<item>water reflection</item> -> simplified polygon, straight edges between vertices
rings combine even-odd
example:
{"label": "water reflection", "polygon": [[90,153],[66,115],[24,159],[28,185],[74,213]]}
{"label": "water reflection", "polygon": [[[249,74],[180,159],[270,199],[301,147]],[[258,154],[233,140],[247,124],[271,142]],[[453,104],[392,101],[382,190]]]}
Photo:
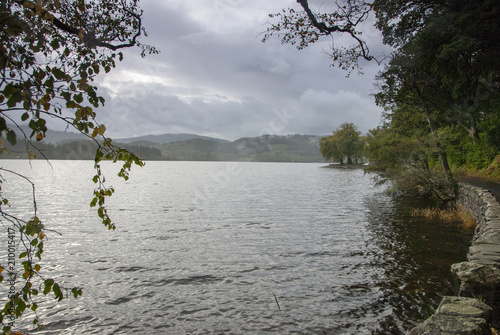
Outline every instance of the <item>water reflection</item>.
{"label": "water reflection", "polygon": [[392,306],[393,314],[387,316],[381,326],[374,334],[400,334],[431,315],[444,295],[457,295],[459,284],[458,280],[450,271],[451,264],[465,260],[469,245],[474,231],[463,227],[459,222],[440,222],[439,220],[420,217],[414,217],[410,215],[412,208],[423,208],[429,204],[417,198],[408,196],[392,196],[387,195],[384,202],[382,197],[367,197],[364,202],[368,212],[369,229],[372,233],[370,246],[377,257],[374,266],[383,268],[383,273],[377,286],[383,291],[385,303]]}
{"label": "water reflection", "polygon": [[[374,188],[371,179],[360,170],[342,171],[321,168],[319,164],[280,164],[242,163],[240,176],[232,176],[201,199],[195,195],[201,183],[227,171],[227,163],[183,162],[151,162],[141,170],[111,198],[108,204],[118,228],[114,233],[105,231],[88,207],[87,197],[93,189],[78,188],[88,182],[86,174],[67,174],[80,168],[80,162],[53,162],[55,171],[45,170],[39,165],[31,172],[39,190],[40,217],[63,235],[50,236],[44,256],[44,268],[55,278],[62,278],[67,286],[84,286],[84,296],[77,300],[64,300],[54,305],[51,301],[40,305],[40,312],[47,327],[36,334],[130,334],[134,333],[177,334],[357,334],[403,334],[421,319],[428,317],[443,295],[455,293],[457,285],[449,270],[450,264],[464,260],[472,231],[463,231],[456,223],[444,223],[409,217],[409,208],[424,206],[414,198],[390,198],[379,188]],[[17,204],[25,200],[20,191],[8,197]],[[282,312],[277,309],[272,292],[279,296]]]}

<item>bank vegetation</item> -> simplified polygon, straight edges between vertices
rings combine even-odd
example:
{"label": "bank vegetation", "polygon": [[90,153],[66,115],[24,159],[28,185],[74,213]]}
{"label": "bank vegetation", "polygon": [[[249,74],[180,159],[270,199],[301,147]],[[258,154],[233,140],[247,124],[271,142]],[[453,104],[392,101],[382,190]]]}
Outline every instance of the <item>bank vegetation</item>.
{"label": "bank vegetation", "polygon": [[[265,38],[278,34],[284,43],[292,43],[302,49],[326,36],[341,35],[350,39],[352,44],[346,47],[333,44],[331,52],[332,64],[351,71],[360,71],[363,61],[377,61],[384,66],[376,78],[375,100],[384,110],[381,124],[364,136],[363,155],[370,163],[370,169],[383,171],[394,180],[401,189],[409,189],[436,200],[441,208],[454,208],[457,197],[457,176],[473,176],[495,181],[500,181],[500,62],[496,61],[500,55],[500,2],[493,0],[413,1],[393,0],[377,0],[371,1],[339,1],[331,12],[316,13],[307,1],[298,1],[304,12],[290,10],[274,15],[281,20],[269,28]],[[372,54],[363,32],[371,17],[375,19],[375,27],[381,31],[384,43],[393,51],[382,58]],[[328,139],[324,143],[332,140],[342,127]],[[327,150],[323,150],[324,156],[333,157]]]}

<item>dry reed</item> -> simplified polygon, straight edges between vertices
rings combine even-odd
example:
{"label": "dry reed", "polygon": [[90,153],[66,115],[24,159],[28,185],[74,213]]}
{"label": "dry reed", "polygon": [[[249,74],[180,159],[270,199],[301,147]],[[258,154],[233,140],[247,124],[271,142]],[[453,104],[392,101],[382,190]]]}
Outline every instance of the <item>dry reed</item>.
{"label": "dry reed", "polygon": [[434,219],[436,219],[447,222],[457,221],[461,222],[463,226],[468,228],[472,228],[476,226],[476,221],[473,215],[462,205],[458,205],[455,209],[451,210],[447,210],[435,208],[411,209],[411,216],[419,216]]}

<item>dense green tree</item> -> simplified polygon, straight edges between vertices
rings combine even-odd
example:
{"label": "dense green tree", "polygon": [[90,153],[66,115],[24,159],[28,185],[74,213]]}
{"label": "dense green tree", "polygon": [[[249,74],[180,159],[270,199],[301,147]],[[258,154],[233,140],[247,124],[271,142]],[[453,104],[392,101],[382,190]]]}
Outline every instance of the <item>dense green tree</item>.
{"label": "dense green tree", "polygon": [[[132,164],[143,165],[142,161],[135,155],[114,145],[110,139],[104,136],[106,127],[96,121],[96,109],[104,104],[104,98],[99,95],[93,81],[98,74],[109,72],[123,56],[119,49],[138,46],[142,49],[142,55],[156,52],[155,48],[139,43],[139,38],[144,32],[138,0],[104,0],[96,1],[74,0],[32,1],[14,0],[2,0],[0,6],[0,134],[13,146],[17,141],[13,127],[21,128],[21,124],[27,124],[32,132],[23,134],[29,156],[43,155],[36,143],[44,138],[47,130],[46,123],[47,118],[59,119],[95,141],[97,147],[94,156],[96,174],[93,179],[96,186],[91,203],[104,225],[111,229],[115,229],[105,207],[105,199],[114,193],[113,187],[106,187],[100,164],[101,160],[123,161],[118,175],[126,179]],[[4,227],[16,230],[26,248],[18,257],[25,271],[16,277],[17,285],[22,288],[9,293],[9,300],[0,312],[0,320],[5,327],[4,332],[8,332],[11,321],[19,317],[28,309],[37,310],[36,296],[39,292],[35,281],[40,281],[41,293],[53,293],[56,300],[64,299],[69,291],[75,297],[81,295],[80,288],[64,289],[53,279],[42,276],[40,261],[46,236],[44,223],[36,216],[36,201],[33,207],[33,216],[29,220],[8,215],[8,200],[0,196],[1,203],[0,216]],[[0,281],[6,278],[4,285],[15,277],[6,263],[0,266]],[[2,155],[7,153],[6,147],[0,144]],[[1,169],[0,174],[18,173]],[[38,317],[34,317],[34,324],[38,324]]]}
{"label": "dense green tree", "polygon": [[[454,188],[453,169],[461,165],[477,168],[485,168],[500,152],[500,141],[498,121],[500,117],[500,64],[494,61],[500,54],[500,2],[493,0],[454,0],[450,1],[430,0],[376,0],[372,2],[344,0],[336,2],[336,6],[321,6],[333,11],[324,13],[314,13],[307,0],[297,0],[302,10],[291,9],[269,16],[280,21],[269,25],[265,38],[277,35],[282,38],[282,42],[295,44],[299,49],[317,41],[323,36],[332,36],[334,40],[331,53],[333,63],[349,70],[356,68],[360,59],[373,60],[361,30],[369,22],[369,16],[374,15],[374,24],[381,32],[384,43],[393,48],[393,52],[385,59],[386,67],[377,78],[380,90],[376,96],[378,104],[386,108],[387,113],[384,127],[369,134],[369,156],[372,161],[390,166],[406,167],[411,163],[419,161],[416,166],[425,166],[442,171],[450,190]],[[343,47],[344,43],[334,43],[337,35],[351,37],[352,47]],[[384,150],[382,143],[391,143],[393,148],[408,149],[391,152]],[[422,150],[416,149],[413,144],[426,143]],[[422,122],[415,123],[414,119],[425,120],[426,129],[422,128]]]}
{"label": "dense green tree", "polygon": [[439,126],[438,121],[430,102],[437,92],[432,89],[432,84],[435,78],[424,70],[424,66],[420,63],[412,55],[400,54],[393,57],[387,70],[379,76],[385,83],[381,92],[377,96],[379,104],[382,100],[385,106],[391,105],[393,113],[410,109],[416,113],[422,113],[425,117],[427,121],[431,136],[441,163],[443,170],[451,183],[452,175],[446,153],[437,134]]}
{"label": "dense green tree", "polygon": [[351,164],[360,162],[362,158],[363,148],[363,141],[361,135],[361,133],[353,123],[344,123],[330,136],[321,138],[319,143],[320,147],[320,151],[323,157],[328,160],[332,159],[333,160],[343,164],[345,157],[347,160],[347,164]]}
{"label": "dense green tree", "polygon": [[[487,18],[479,24],[477,20],[488,15],[484,12],[480,12],[468,2],[463,2],[461,6],[456,3],[444,12],[434,15],[428,23],[419,29],[418,34],[404,44],[392,57],[386,69],[379,77],[384,83],[378,96],[386,95],[385,103],[401,105],[409,104],[407,92],[411,91],[416,98],[412,104],[420,106],[427,118],[433,139],[441,159],[443,169],[447,175],[451,177],[451,169],[448,163],[446,150],[454,149],[447,143],[442,143],[439,134],[446,132],[453,137],[459,134],[469,136],[471,140],[463,139],[462,144],[472,142],[465,147],[476,156],[479,152],[482,157],[479,161],[492,161],[499,147],[494,142],[485,139],[497,137],[497,127],[487,128],[488,120],[498,119],[498,83],[494,75],[499,71],[496,64],[490,65],[488,59],[497,46],[486,47],[481,35],[476,32],[490,26]],[[498,6],[488,6],[493,4],[485,1],[478,7],[489,11],[498,12]],[[464,24],[464,18],[471,18],[471,10],[477,17],[469,24]],[[461,163],[473,163],[469,159]],[[459,130],[465,130],[465,134]]]}
{"label": "dense green tree", "polygon": [[422,113],[416,113],[409,108],[405,111],[400,111],[386,116],[392,121],[369,131],[365,138],[366,144],[364,154],[370,162],[369,170],[385,171],[381,180],[388,177],[393,181],[396,188],[435,199],[443,207],[453,206],[456,196],[455,183],[449,181],[445,175],[433,169],[439,162],[439,157],[432,139],[426,126],[427,121]]}

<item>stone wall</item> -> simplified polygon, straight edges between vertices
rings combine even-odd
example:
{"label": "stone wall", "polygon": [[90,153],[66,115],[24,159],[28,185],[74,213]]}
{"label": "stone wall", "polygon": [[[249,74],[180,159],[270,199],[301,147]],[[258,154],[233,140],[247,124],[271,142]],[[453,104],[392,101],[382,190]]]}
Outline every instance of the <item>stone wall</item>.
{"label": "stone wall", "polygon": [[467,184],[460,184],[459,197],[460,202],[475,216],[477,223],[476,231],[467,255],[468,261],[452,265],[452,272],[456,274],[461,282],[459,297],[444,297],[435,314],[423,323],[411,330],[408,335],[440,334],[487,335],[491,334],[490,326],[500,329],[500,204],[489,191]]}

